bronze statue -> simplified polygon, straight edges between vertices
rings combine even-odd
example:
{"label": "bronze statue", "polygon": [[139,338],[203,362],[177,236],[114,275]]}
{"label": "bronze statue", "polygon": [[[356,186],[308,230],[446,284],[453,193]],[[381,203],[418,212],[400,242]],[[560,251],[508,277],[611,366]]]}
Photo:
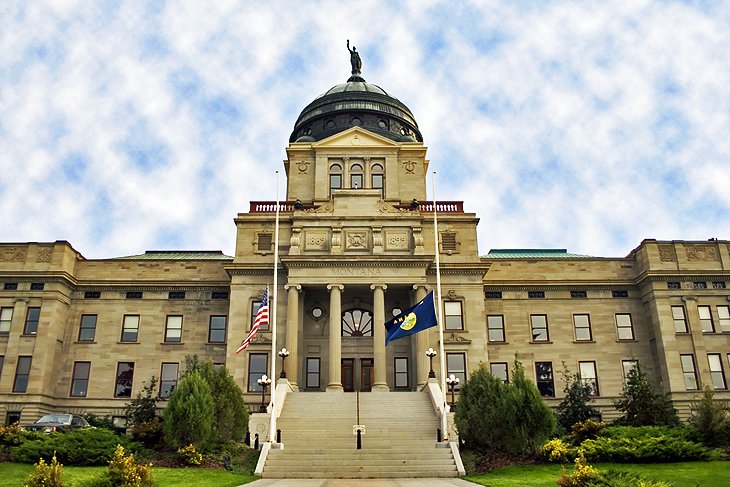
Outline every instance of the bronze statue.
{"label": "bronze statue", "polygon": [[356,50],[356,46],[355,48],[354,44],[351,50],[350,48],[349,38],[347,41],[347,48],[350,53],[350,60],[352,69],[351,74],[356,75],[361,74],[362,62],[359,54]]}

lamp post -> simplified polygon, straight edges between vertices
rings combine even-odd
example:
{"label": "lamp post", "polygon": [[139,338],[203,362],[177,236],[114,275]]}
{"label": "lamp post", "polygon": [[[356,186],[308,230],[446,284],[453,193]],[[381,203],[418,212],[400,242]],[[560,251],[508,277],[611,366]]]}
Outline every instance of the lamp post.
{"label": "lamp post", "polygon": [[285,348],[283,348],[278,352],[278,356],[282,358],[282,369],[280,373],[280,378],[286,379],[285,378],[287,377],[284,366],[285,359],[290,355],[290,351]]}
{"label": "lamp post", "polygon": [[425,353],[427,357],[428,355],[430,362],[430,369],[429,373],[428,378],[436,378],[435,373],[433,367],[433,359],[437,354],[437,353],[433,348],[429,347],[427,351]]}
{"label": "lamp post", "polygon": [[262,401],[258,412],[265,413],[266,411],[265,396],[267,387],[271,384],[271,380],[268,376],[264,374],[261,378],[256,381],[261,386],[262,390]]}
{"label": "lamp post", "polygon": [[446,379],[446,383],[447,383],[451,393],[451,403],[450,405],[452,409],[455,408],[455,389],[458,385],[460,383],[460,379],[453,374],[450,374]]}

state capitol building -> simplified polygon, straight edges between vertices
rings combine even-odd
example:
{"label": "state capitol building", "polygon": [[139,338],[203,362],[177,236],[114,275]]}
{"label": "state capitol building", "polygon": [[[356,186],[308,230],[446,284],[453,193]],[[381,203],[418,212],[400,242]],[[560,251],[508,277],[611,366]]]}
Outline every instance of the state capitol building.
{"label": "state capitol building", "polygon": [[[276,202],[254,201],[235,217],[235,255],[228,256],[219,251],[148,251],[140,255],[88,260],[67,241],[0,244],[0,421],[28,423],[49,412],[89,412],[112,415],[121,427],[125,406],[153,375],[159,378],[159,397],[166,398],[174,388],[189,354],[228,367],[253,411],[262,400],[258,379],[269,372],[272,356],[271,328],[261,328],[246,351],[235,354],[273,277],[275,244],[279,251],[277,296],[277,343],[291,351],[284,365],[291,390],[299,395],[360,391],[395,393],[420,390],[427,382],[430,362],[424,351],[440,346],[437,327],[384,346],[384,323],[436,288],[435,252],[440,258],[446,372],[463,380],[483,361],[496,376],[508,381],[513,361],[518,359],[551,407],[563,398],[563,363],[591,386],[594,402],[606,421],[618,416],[612,403],[621,393],[627,371],[639,360],[657,387],[671,395],[677,409],[686,417],[689,403],[706,384],[717,390],[719,399],[730,399],[727,389],[730,365],[730,241],[642,241],[622,259],[575,255],[564,250],[499,249],[480,256],[476,230],[479,218],[459,201],[428,201],[426,189],[429,164],[423,138],[411,110],[387,91],[366,81],[353,61],[352,77],[319,95],[300,112],[285,150],[286,199],[280,203],[280,237],[275,241]],[[439,221],[434,232],[434,209]]]}

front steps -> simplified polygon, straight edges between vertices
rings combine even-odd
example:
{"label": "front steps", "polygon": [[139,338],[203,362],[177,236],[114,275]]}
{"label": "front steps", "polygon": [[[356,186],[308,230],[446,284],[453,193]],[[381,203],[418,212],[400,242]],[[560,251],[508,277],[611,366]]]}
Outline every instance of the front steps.
{"label": "front steps", "polygon": [[289,393],[276,427],[282,430],[283,449],[270,449],[262,473],[263,478],[394,478],[425,477],[458,477],[458,471],[451,449],[437,444],[435,435],[440,422],[432,407],[429,395],[424,392],[360,392],[360,424],[367,428],[362,437],[362,450],[356,450],[356,437],[353,433],[353,425],[357,424],[356,393]]}

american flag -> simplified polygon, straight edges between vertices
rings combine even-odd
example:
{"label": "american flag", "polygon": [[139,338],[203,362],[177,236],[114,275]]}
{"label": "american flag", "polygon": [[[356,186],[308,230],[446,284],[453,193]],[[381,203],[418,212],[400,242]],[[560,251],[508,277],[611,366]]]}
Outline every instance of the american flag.
{"label": "american flag", "polygon": [[257,331],[261,325],[269,325],[268,291],[268,286],[265,291],[260,305],[255,316],[255,318],[250,331],[246,338],[243,341],[235,353],[239,353],[248,347]]}

